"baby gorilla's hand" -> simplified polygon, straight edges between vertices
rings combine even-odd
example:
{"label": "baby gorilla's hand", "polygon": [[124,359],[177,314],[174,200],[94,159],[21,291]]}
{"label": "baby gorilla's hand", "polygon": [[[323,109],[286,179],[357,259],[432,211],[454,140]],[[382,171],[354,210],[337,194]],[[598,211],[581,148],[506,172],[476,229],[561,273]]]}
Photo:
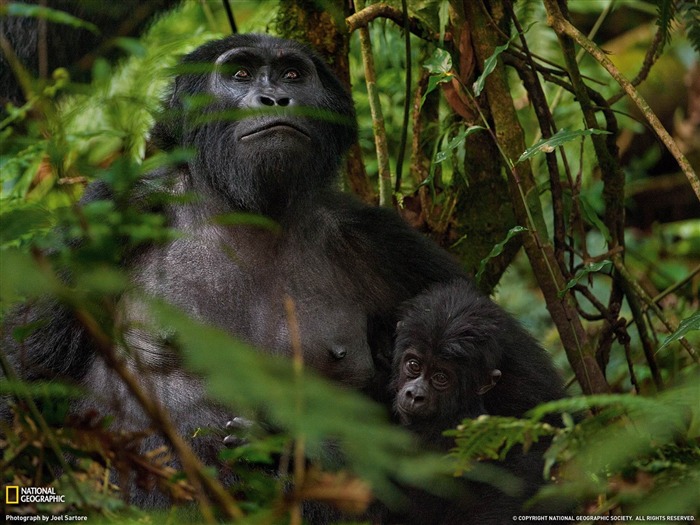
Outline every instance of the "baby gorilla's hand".
{"label": "baby gorilla's hand", "polygon": [[254,424],[253,421],[240,417],[235,417],[226,423],[226,430],[232,433],[228,435],[223,439],[223,444],[227,447],[234,448],[248,443],[248,436]]}

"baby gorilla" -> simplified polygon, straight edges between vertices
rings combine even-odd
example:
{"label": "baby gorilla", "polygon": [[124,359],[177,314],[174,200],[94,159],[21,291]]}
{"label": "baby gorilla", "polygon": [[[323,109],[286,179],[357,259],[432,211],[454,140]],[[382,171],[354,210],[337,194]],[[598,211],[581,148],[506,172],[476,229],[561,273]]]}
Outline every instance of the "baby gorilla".
{"label": "baby gorilla", "polygon": [[[549,355],[519,323],[466,280],[435,285],[406,303],[397,330],[393,369],[394,409],[402,424],[418,436],[422,444],[440,451],[448,451],[454,444],[454,440],[443,436],[442,431],[454,428],[465,418],[475,418],[483,414],[519,417],[538,404],[563,397],[565,389]],[[483,484],[465,483],[467,494],[462,501],[449,502],[422,492],[410,498],[415,502],[407,522],[456,523],[503,523],[512,521],[512,515],[523,514],[521,504],[531,497],[542,483],[542,454],[547,444],[537,443],[524,455],[521,450],[512,450],[502,466],[520,480],[522,490],[516,495],[506,496],[495,488]]]}
{"label": "baby gorilla", "polygon": [[393,371],[393,384],[397,393],[394,405],[402,424],[431,441],[440,435],[443,430],[455,427],[463,418],[472,418],[485,414],[520,417],[537,404],[564,397],[563,385],[549,355],[518,322],[466,280],[457,280],[450,283],[435,285],[406,303],[401,320],[397,326]]}

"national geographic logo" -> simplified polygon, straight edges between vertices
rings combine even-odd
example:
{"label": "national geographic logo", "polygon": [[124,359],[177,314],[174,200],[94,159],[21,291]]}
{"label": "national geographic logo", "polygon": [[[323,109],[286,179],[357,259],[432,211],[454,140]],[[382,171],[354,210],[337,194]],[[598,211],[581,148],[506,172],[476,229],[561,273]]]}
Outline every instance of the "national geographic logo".
{"label": "national geographic logo", "polygon": [[57,494],[54,487],[33,487],[5,486],[5,504],[10,505],[40,503],[65,503],[65,496]]}
{"label": "national geographic logo", "polygon": [[5,503],[9,505],[10,504],[19,504],[19,486],[5,486]]}

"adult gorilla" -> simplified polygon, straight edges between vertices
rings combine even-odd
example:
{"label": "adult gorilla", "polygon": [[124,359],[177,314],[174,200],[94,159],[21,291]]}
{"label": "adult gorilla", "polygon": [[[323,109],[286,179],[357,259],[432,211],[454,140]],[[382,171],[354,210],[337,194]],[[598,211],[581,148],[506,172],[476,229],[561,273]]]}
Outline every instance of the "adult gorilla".
{"label": "adult gorilla", "polygon": [[[289,355],[291,348],[283,300],[286,295],[295,301],[306,363],[328,376],[359,389],[383,390],[389,379],[376,371],[389,353],[397,306],[435,282],[448,281],[462,273],[450,257],[407,226],[395,213],[363,204],[338,190],[336,180],[340,160],[356,136],[356,123],[351,98],[317,55],[297,43],[261,35],[236,35],[201,46],[183,59],[183,73],[176,78],[164,114],[151,133],[160,148],[195,147],[196,153],[187,164],[153,173],[142,182],[139,193],[147,196],[149,188],[167,185],[174,194],[196,194],[197,202],[165,204],[164,212],[170,224],[187,234],[167,244],[151,246],[125,261],[135,284],[148,293],[179,306],[194,317],[220,327],[274,354]],[[5,338],[15,367],[24,379],[59,378],[75,381],[92,392],[92,399],[74,409],[93,407],[116,415],[115,424],[124,429],[146,429],[149,420],[96,350],[82,326],[67,312],[42,303],[23,307],[10,324],[49,318],[21,346]],[[201,381],[185,373],[162,340],[135,328],[125,335],[130,348],[139,354],[130,365],[157,395],[185,436],[202,426],[222,428],[231,415],[206,399]],[[249,225],[223,225],[214,218],[231,212],[251,212],[272,218],[280,228],[267,229]],[[121,299],[121,311],[132,327],[148,317],[141,301],[128,295]],[[216,463],[221,439],[200,437],[192,445],[207,463]],[[109,198],[109,188],[99,183],[88,188],[84,201]],[[160,501],[154,493],[137,495],[137,503],[154,504]],[[147,446],[156,446],[157,436]]]}

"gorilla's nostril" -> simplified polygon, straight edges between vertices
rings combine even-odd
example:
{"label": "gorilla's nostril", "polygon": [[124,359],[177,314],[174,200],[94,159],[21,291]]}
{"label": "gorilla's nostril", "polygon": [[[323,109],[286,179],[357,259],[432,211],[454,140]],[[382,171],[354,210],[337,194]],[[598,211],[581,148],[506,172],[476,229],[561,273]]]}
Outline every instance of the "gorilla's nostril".
{"label": "gorilla's nostril", "polygon": [[260,103],[266,106],[275,106],[275,102],[272,98],[262,95],[259,98]]}

